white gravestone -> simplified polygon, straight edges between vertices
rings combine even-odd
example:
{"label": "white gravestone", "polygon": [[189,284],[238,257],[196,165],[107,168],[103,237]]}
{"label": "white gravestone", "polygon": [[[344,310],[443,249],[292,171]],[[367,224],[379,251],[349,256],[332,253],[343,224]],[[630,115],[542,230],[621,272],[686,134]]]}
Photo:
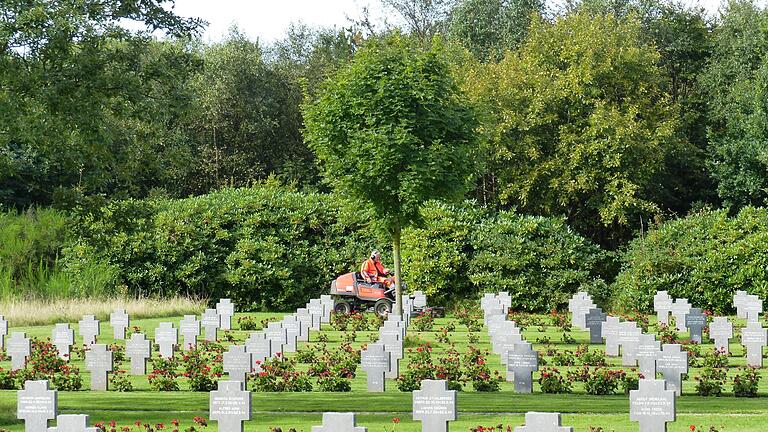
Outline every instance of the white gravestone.
{"label": "white gravestone", "polygon": [[27,359],[30,355],[31,351],[31,342],[29,338],[27,338],[24,332],[13,332],[7,343],[7,353],[11,358],[11,370],[14,371],[24,369],[26,364]]}
{"label": "white gravestone", "polygon": [[78,331],[83,341],[83,345],[88,346],[95,344],[98,336],[100,333],[100,322],[95,319],[94,315],[84,315],[82,319],[78,323]]}
{"label": "white gravestone", "polygon": [[66,414],[64,415],[58,415],[56,419],[57,427],[50,427],[47,432],[100,432],[100,429],[96,427],[88,427],[89,419],[88,415],[78,414]]}
{"label": "white gravestone", "polygon": [[745,328],[742,329],[741,336],[741,344],[746,348],[747,354],[747,365],[755,367],[763,367],[763,349],[768,343],[768,329],[763,328],[761,324],[757,321],[750,321]]}
{"label": "white gravestone", "polygon": [[763,303],[761,299],[756,295],[748,295],[744,304],[743,305],[743,309],[745,314],[748,321],[758,321],[759,317],[763,310]]}
{"label": "white gravestone", "polygon": [[305,308],[301,308],[297,310],[296,315],[294,315],[299,322],[301,327],[301,331],[298,340],[303,342],[309,341],[309,334],[312,327],[313,322],[313,318],[311,314],[309,314]]}
{"label": "white gravestone", "polygon": [[195,349],[197,345],[197,338],[200,334],[200,322],[195,315],[184,315],[184,318],[180,321],[180,325],[179,329],[184,341],[183,350]]}
{"label": "white gravestone", "polygon": [[232,326],[232,317],[234,316],[235,312],[234,304],[232,303],[230,299],[221,299],[216,305],[216,309],[217,313],[220,317],[220,328],[223,330],[231,330]]}
{"label": "white gravestone", "polygon": [[656,362],[657,371],[662,374],[667,383],[667,389],[675,391],[678,396],[682,395],[682,375],[688,373],[688,352],[681,349],[681,345],[677,344],[664,344],[661,351],[658,356]]}
{"label": "white gravestone", "polygon": [[389,334],[382,334],[380,337],[379,343],[383,344],[387,352],[390,353],[390,369],[386,372],[385,377],[391,379],[396,379],[399,375],[399,362],[404,356],[403,341],[395,335]]}
{"label": "white gravestone", "polygon": [[709,326],[710,337],[714,340],[715,348],[726,354],[730,354],[729,345],[730,340],[733,336],[733,324],[725,317],[715,317]]}
{"label": "white gravestone", "polygon": [[110,324],[113,329],[114,340],[125,340],[125,336],[126,330],[130,325],[130,318],[125,309],[117,309],[112,313],[110,315]]}
{"label": "white gravestone", "polygon": [[354,413],[323,413],[323,426],[312,426],[311,432],[367,432],[367,428],[356,426],[355,415]]}
{"label": "white gravestone", "polygon": [[329,295],[321,295],[320,300],[324,307],[324,312],[323,316],[321,320],[322,323],[330,323],[330,318],[331,312],[333,311],[334,303],[332,297]]}
{"label": "white gravestone", "polygon": [[367,348],[361,352],[361,369],[367,373],[367,392],[385,392],[385,375],[390,366],[390,353],[385,350],[384,345],[380,344],[369,344]]}
{"label": "white gravestone", "polygon": [[640,337],[636,352],[636,357],[638,361],[638,369],[645,379],[655,379],[657,367],[656,366],[657,359],[661,351],[661,343],[657,341],[654,334],[641,334]]}
{"label": "white gravestone", "polygon": [[621,346],[622,356],[622,366],[628,366],[632,367],[636,366],[636,350],[642,330],[638,328],[636,323],[631,321],[628,321],[619,323],[618,338],[618,342]]}
{"label": "white gravestone", "polygon": [[526,342],[515,344],[515,349],[507,352],[507,361],[506,365],[508,374],[508,381],[511,374],[514,381],[515,391],[519,393],[531,393],[533,384],[532,375],[533,371],[538,371],[538,352],[532,349],[531,343]]}
{"label": "white gravestone", "polygon": [[273,355],[284,352],[284,347],[287,343],[287,330],[282,327],[282,323],[278,322],[270,322],[264,332],[266,336],[271,342],[271,351]]}
{"label": "white gravestone", "polygon": [[573,432],[573,427],[565,427],[561,425],[561,413],[527,412],[525,416],[525,426],[515,427],[514,432]]}
{"label": "white gravestone", "polygon": [[255,332],[250,334],[248,339],[245,342],[246,350],[251,354],[252,364],[252,369],[256,372],[261,372],[261,366],[266,359],[271,358],[273,354],[271,350],[271,340],[267,338],[263,332]]}
{"label": "white gravestone", "polygon": [[58,351],[60,359],[70,360],[70,355],[71,347],[74,343],[75,339],[74,331],[68,323],[60,323],[55,325],[54,329],[52,331],[52,341]]}
{"label": "white gravestone", "polygon": [[24,386],[24,390],[17,391],[17,418],[25,421],[25,432],[47,432],[49,420],[55,419],[57,414],[57,391],[49,389],[49,383],[46,379],[41,381],[25,381]]}
{"label": "white gravestone", "polygon": [[515,350],[516,345],[524,342],[521,335],[518,333],[516,334],[509,334],[503,337],[499,344],[500,349],[501,353],[501,359],[502,365],[507,366],[508,357],[508,353]]}
{"label": "white gravestone", "polygon": [[113,353],[107,349],[107,346],[103,344],[93,344],[90,349],[85,353],[85,366],[91,375],[91,390],[98,391],[104,391],[108,390],[108,372],[113,371]]}
{"label": "white gravestone", "polygon": [[218,337],[218,330],[221,325],[220,321],[220,317],[215,309],[206,309],[201,318],[201,325],[204,329],[205,336],[205,340],[213,342],[217,341]]}
{"label": "white gravestone", "polygon": [[168,359],[173,357],[177,343],[178,345],[178,329],[174,328],[172,322],[161,322],[158,328],[155,329],[155,342],[159,347],[159,353],[161,357]]}
{"label": "white gravestone", "polygon": [[129,340],[126,341],[126,356],[130,359],[131,365],[131,375],[137,375],[141,376],[146,374],[146,369],[147,359],[151,357],[152,343],[141,333],[134,333]]}
{"label": "white gravestone", "polygon": [[223,354],[223,370],[228,374],[230,381],[241,381],[245,383],[252,369],[252,358],[250,353],[246,351],[246,346],[231,345],[228,351]]}
{"label": "white gravestone", "polygon": [[619,355],[618,330],[619,331],[620,320],[618,317],[608,316],[602,326],[601,331],[601,335],[605,340],[606,347],[605,351],[607,356],[615,357]]}
{"label": "white gravestone", "polygon": [[284,352],[292,353],[296,352],[299,338],[301,335],[302,329],[301,322],[294,316],[286,316],[281,322],[283,327],[286,331],[286,343],[283,347]]}
{"label": "white gravestone", "polygon": [[5,337],[7,336],[8,332],[8,322],[5,320],[3,315],[0,315],[0,350],[3,350],[5,347]]}
{"label": "white gravestone", "polygon": [[630,390],[630,420],[639,422],[640,428],[640,432],[666,432],[666,423],[675,421],[676,417],[675,404],[675,392],[671,390],[667,390],[664,380],[647,379],[639,380],[639,390]]}
{"label": "white gravestone", "polygon": [[657,321],[661,324],[669,325],[669,315],[672,309],[673,299],[669,295],[667,291],[658,291],[654,296],[654,309],[657,314]]}
{"label": "white gravestone", "polygon": [[423,380],[421,383],[421,390],[417,390],[413,392],[413,420],[422,421],[422,432],[446,432],[449,430],[448,423],[456,420],[456,390],[448,390],[447,382],[443,380]]}
{"label": "white gravestone", "polygon": [[691,306],[687,299],[675,299],[672,305],[671,314],[674,316],[676,324],[676,328],[678,332],[685,332],[688,330],[685,324],[685,316],[691,311]]}
{"label": "white gravestone", "polygon": [[243,389],[243,382],[239,381],[219,381],[217,390],[210,392],[210,419],[218,422],[218,430],[221,432],[243,432],[243,422],[251,419],[251,393]]}
{"label": "white gravestone", "polygon": [[743,306],[746,301],[748,297],[748,293],[745,291],[737,290],[733,297],[733,304],[737,311],[737,317],[742,319],[747,318],[746,312],[743,307]]}
{"label": "white gravestone", "polygon": [[312,329],[318,331],[321,329],[321,322],[324,312],[324,306],[319,299],[312,299],[307,305],[308,312],[312,317]]}

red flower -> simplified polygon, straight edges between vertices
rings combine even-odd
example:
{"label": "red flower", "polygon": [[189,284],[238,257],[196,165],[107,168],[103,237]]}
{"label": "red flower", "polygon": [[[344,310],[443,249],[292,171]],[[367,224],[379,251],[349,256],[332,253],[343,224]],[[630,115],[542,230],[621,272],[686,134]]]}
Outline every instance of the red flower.
{"label": "red flower", "polygon": [[400,423],[400,418],[396,417],[395,416],[392,420],[392,423],[396,424]]}

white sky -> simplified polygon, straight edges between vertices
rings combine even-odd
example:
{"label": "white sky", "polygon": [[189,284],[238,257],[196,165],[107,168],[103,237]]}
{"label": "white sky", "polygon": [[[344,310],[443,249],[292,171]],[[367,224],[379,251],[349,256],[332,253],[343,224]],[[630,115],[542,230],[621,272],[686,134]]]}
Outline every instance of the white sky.
{"label": "white sky", "polygon": [[[358,17],[363,6],[371,6],[373,18],[382,18],[382,13],[379,0],[176,0],[176,13],[182,16],[202,18],[210,23],[203,37],[210,42],[221,39],[231,25],[235,24],[252,39],[268,43],[282,37],[291,23],[299,21],[311,26],[344,26],[349,24],[347,17]],[[717,10],[721,0],[682,0],[689,5],[698,4],[704,6],[713,15]]]}

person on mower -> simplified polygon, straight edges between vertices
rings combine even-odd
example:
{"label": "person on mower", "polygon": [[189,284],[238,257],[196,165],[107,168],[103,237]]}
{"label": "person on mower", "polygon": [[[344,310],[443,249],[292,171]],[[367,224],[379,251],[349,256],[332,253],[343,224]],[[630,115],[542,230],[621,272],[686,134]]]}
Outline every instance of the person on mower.
{"label": "person on mower", "polygon": [[380,252],[376,250],[374,250],[368,259],[364,261],[361,267],[360,273],[364,280],[369,283],[379,283],[383,284],[388,288],[392,286],[394,282],[393,278],[390,275],[390,271],[382,266]]}

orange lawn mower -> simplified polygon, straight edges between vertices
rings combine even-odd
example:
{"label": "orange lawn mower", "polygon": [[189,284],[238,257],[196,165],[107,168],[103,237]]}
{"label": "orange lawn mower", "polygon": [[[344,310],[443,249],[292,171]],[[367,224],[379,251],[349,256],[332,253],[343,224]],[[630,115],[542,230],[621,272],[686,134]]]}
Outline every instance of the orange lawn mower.
{"label": "orange lawn mower", "polygon": [[[330,293],[334,301],[334,312],[348,314],[355,312],[371,310],[379,316],[385,316],[392,312],[395,301],[395,286],[387,287],[382,283],[365,281],[359,272],[351,272],[340,276],[331,283]],[[423,307],[414,307],[413,316],[423,313],[429,313],[436,317],[444,316],[444,308],[429,308],[425,303]],[[405,283],[402,288],[406,289]]]}

